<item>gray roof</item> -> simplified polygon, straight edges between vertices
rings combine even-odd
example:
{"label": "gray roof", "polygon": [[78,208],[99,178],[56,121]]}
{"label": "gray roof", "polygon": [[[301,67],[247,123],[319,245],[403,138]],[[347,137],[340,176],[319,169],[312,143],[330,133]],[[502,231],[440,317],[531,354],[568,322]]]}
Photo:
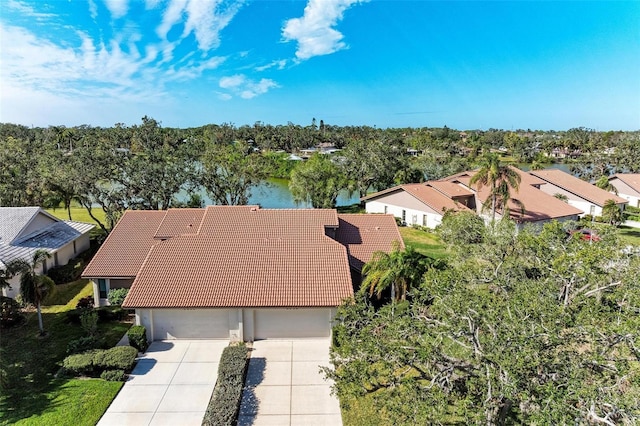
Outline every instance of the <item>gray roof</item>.
{"label": "gray roof", "polygon": [[10,244],[41,210],[39,207],[0,207],[0,243]]}
{"label": "gray roof", "polygon": [[[50,215],[38,207],[22,207],[16,208],[0,207],[0,266],[16,258],[30,259],[38,249],[44,249],[51,253],[89,232],[94,226],[93,224],[70,221],[62,221]],[[55,223],[47,225],[31,233],[17,238],[24,229],[39,212],[55,219]]]}

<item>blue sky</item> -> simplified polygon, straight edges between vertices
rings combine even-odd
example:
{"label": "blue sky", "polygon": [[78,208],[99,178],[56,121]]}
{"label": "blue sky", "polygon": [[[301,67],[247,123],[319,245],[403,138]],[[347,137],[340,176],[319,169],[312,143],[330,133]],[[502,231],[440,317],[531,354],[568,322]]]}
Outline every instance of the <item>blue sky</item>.
{"label": "blue sky", "polygon": [[336,125],[367,125],[381,127],[451,127],[459,129],[525,129],[562,130],[580,126],[603,130],[640,130],[640,1],[534,1],[460,1],[256,0],[252,1],[210,0],[1,0],[0,5],[0,121],[38,126],[75,125],[111,126],[116,123],[135,124],[146,114],[171,127],[189,127],[215,123],[310,124],[312,118]]}

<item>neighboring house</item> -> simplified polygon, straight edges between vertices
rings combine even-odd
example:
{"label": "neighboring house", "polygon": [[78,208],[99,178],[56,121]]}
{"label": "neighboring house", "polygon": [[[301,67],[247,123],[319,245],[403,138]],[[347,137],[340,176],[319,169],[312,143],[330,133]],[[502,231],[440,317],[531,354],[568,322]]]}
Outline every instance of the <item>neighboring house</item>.
{"label": "neighboring house", "polygon": [[402,223],[408,225],[417,225],[434,228],[440,223],[446,210],[468,210],[472,204],[474,193],[458,185],[448,182],[436,182],[433,181],[421,184],[406,184],[393,187],[364,197],[360,200],[365,202],[366,213],[381,213],[390,214],[401,219]]}
{"label": "neighboring house", "polygon": [[[433,228],[440,224],[445,211],[473,211],[490,221],[490,213],[483,209],[483,205],[490,196],[490,188],[485,186],[479,189],[470,183],[475,171],[466,171],[435,181],[431,181],[421,184],[410,184],[398,186],[363,197],[367,213],[389,213],[400,219],[407,225],[418,225]],[[546,181],[514,168],[522,178],[518,190],[512,189],[509,205],[510,218],[520,225],[528,223],[541,224],[553,220],[577,220],[581,211],[556,198],[545,193],[539,189]],[[503,209],[497,208],[495,218],[500,219],[504,214]],[[524,205],[524,213],[519,204]]]}
{"label": "neighboring house", "polygon": [[545,182],[540,188],[543,192],[552,195],[560,194],[567,197],[567,203],[583,211],[580,216],[588,215],[597,216],[602,216],[602,209],[607,200],[611,199],[622,209],[629,202],[625,199],[610,193],[572,175],[557,169],[546,169],[544,170],[529,171],[530,174],[541,179]]}
{"label": "neighboring house", "polygon": [[335,210],[309,209],[262,209],[256,206],[209,206],[203,209],[170,209],[166,211],[126,211],[82,275],[93,280],[96,305],[105,305],[110,288],[130,288],[122,307],[136,310],[136,323],[146,327],[149,339],[216,338],[250,341],[269,338],[328,337],[337,306],[345,299],[353,296],[352,270],[356,274],[376,250],[391,250],[394,240],[403,243],[392,216],[338,215]]}
{"label": "neighboring house", "polygon": [[[37,272],[46,273],[49,268],[57,266],[66,265],[68,261],[90,247],[89,232],[94,228],[93,224],[70,221],[63,221],[55,217],[38,207],[0,207],[0,267],[4,267],[13,260],[21,258],[30,261],[37,250],[44,249],[52,255]],[[9,281],[11,286],[2,290],[2,295],[14,298],[19,294],[19,277],[15,276]]]}
{"label": "neighboring house", "polygon": [[619,196],[627,200],[629,205],[631,206],[640,208],[640,174],[616,174],[608,178],[609,182],[616,188]]}
{"label": "neighboring house", "polygon": [[[580,210],[551,195],[545,193],[540,189],[546,182],[537,177],[516,168],[511,168],[519,174],[521,180],[518,189],[511,188],[510,193],[511,199],[508,204],[510,219],[515,221],[519,227],[528,224],[540,225],[553,220],[561,221],[577,220],[581,214]],[[482,208],[492,193],[487,185],[479,189],[477,185],[471,185],[471,180],[476,171],[466,171],[443,179],[463,186],[475,194],[475,212],[486,220],[490,220],[490,212]],[[505,213],[502,208],[496,208],[496,219],[501,219]]]}

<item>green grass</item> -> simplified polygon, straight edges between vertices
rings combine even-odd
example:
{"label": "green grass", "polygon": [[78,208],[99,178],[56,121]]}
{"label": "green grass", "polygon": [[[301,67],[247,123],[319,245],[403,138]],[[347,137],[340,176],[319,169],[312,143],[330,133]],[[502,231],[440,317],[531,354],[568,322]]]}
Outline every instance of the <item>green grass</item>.
{"label": "green grass", "polygon": [[[0,345],[2,349],[2,358],[0,365],[6,370],[7,388],[2,390],[0,396],[0,425],[18,424],[41,425],[74,424],[95,424],[120,388],[121,384],[99,380],[58,379],[54,376],[66,354],[66,349],[69,342],[86,334],[79,325],[68,322],[66,313],[75,307],[78,298],[85,294],[91,294],[91,284],[84,281],[67,284],[53,301],[60,302],[67,300],[66,304],[43,306],[43,322],[47,337],[38,337],[38,321],[35,312],[26,313],[26,320],[18,326],[2,330]],[[99,324],[98,335],[109,346],[114,346],[131,325],[127,323],[110,322]]]}
{"label": "green grass", "polygon": [[640,228],[634,228],[626,226],[620,226],[618,229],[620,240],[624,243],[622,244],[640,246]]}
{"label": "green grass", "polygon": [[406,246],[411,246],[417,251],[423,254],[437,259],[446,257],[447,253],[445,245],[437,235],[421,230],[409,227],[400,227],[399,230]]}
{"label": "green grass", "polygon": [[92,426],[97,423],[122,386],[123,382],[108,382],[96,379],[86,380],[73,379],[67,381],[44,396],[50,402],[47,408],[41,413],[18,421],[13,424],[20,425],[83,425]]}
{"label": "green grass", "polygon": [[55,307],[53,306],[48,307],[48,312],[55,312],[56,307],[60,311],[66,310],[74,308],[80,298],[92,295],[93,292],[92,285],[88,285],[89,281],[85,279],[81,279],[67,284],[56,285],[55,290],[49,295],[48,295],[43,304],[45,305],[59,305]]}
{"label": "green grass", "polygon": [[[76,206],[71,206],[71,216],[73,221],[92,223],[97,224],[89,215],[87,211],[84,207]],[[69,216],[67,210],[63,208],[56,208],[54,209],[47,209],[46,211],[56,217],[63,220],[69,220]],[[99,220],[104,224],[106,223],[105,215],[104,211],[100,208],[92,208],[92,214]]]}

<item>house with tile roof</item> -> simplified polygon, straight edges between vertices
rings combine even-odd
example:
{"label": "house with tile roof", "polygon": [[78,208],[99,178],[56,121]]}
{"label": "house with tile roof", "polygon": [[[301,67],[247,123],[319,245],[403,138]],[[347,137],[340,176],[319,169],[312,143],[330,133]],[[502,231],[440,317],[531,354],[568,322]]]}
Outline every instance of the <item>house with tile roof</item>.
{"label": "house with tile roof", "polygon": [[529,173],[534,176],[543,180],[545,182],[540,187],[541,191],[554,196],[558,194],[566,196],[569,204],[581,210],[580,216],[588,215],[597,216],[601,216],[603,207],[607,200],[613,200],[622,210],[629,201],[606,191],[561,170],[555,169],[546,169],[542,170],[530,171]]}
{"label": "house with tile roof", "polygon": [[[419,225],[434,229],[441,221],[446,210],[461,211],[472,211],[490,221],[489,214],[481,208],[490,196],[490,189],[486,187],[479,188],[470,182],[476,171],[465,171],[439,180],[418,184],[401,185],[363,197],[367,213],[389,213],[400,219],[407,225]],[[510,218],[521,226],[527,223],[541,224],[553,220],[576,220],[581,213],[580,210],[540,190],[545,181],[520,170],[513,168],[522,177],[518,190],[512,189],[508,207]],[[498,206],[495,218],[501,218],[506,212]]]}
{"label": "house with tile roof", "polygon": [[395,241],[403,243],[392,215],[340,215],[335,210],[313,209],[262,209],[257,206],[209,206],[203,209],[170,209],[166,211],[126,211],[85,270],[82,276],[93,281],[96,306],[107,304],[108,292],[114,288],[130,288],[122,307],[135,309],[137,323],[146,327],[149,340],[188,338],[221,338],[242,341],[270,338],[327,337],[331,331],[331,323],[337,307],[343,300],[353,296],[353,275],[357,275],[376,250],[390,251]]}
{"label": "house with tile roof", "polygon": [[444,213],[448,210],[460,211],[474,208],[474,193],[461,186],[448,182],[436,182],[432,181],[422,184],[406,184],[393,187],[364,197],[360,200],[365,202],[365,209],[367,213],[379,213],[390,214],[400,219],[404,225],[418,225],[433,228],[440,224]]}
{"label": "house with tile roof", "polygon": [[618,196],[627,200],[629,205],[631,206],[640,208],[640,174],[624,174],[620,173],[609,177],[609,182],[615,187],[618,192]]}
{"label": "house with tile roof", "polygon": [[[90,244],[89,234],[94,225],[86,223],[61,220],[51,215],[39,207],[0,207],[0,267],[4,267],[14,259],[23,259],[30,261],[37,250],[41,249],[45,250],[51,254],[51,258],[46,260],[38,272],[45,273],[52,267],[66,265],[68,261],[89,248]],[[19,293],[19,276],[10,279],[10,287],[2,290],[3,296],[15,298]]]}

